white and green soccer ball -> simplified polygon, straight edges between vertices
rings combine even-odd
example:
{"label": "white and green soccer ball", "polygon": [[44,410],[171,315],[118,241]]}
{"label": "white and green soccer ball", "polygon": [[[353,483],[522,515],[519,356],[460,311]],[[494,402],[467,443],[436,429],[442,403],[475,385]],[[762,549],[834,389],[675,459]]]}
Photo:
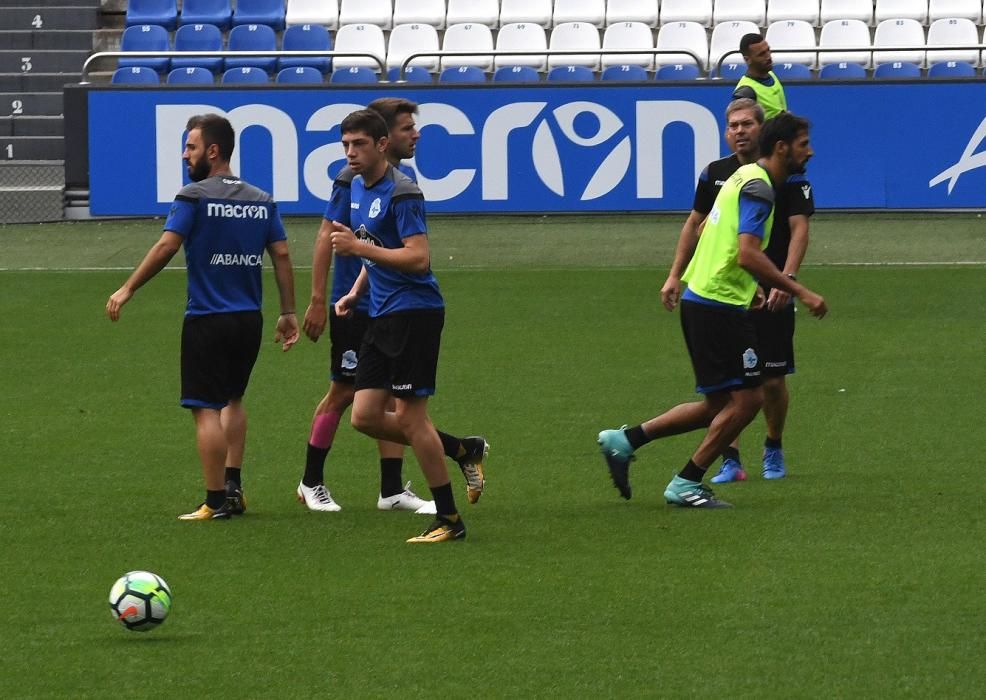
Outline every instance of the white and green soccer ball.
{"label": "white and green soccer ball", "polygon": [[169,587],[162,578],[153,573],[145,571],[131,571],[119,578],[112,587],[109,596],[109,604],[114,618],[130,631],[147,631],[155,628],[165,621],[171,609],[173,598]]}

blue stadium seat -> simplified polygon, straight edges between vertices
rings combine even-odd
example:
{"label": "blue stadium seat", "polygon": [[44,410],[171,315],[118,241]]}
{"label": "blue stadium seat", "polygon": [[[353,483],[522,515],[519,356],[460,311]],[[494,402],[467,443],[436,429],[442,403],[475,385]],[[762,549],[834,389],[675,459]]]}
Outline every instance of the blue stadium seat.
{"label": "blue stadium seat", "polygon": [[931,65],[928,72],[928,78],[971,78],[976,77],[976,70],[974,66],[968,63],[959,61],[945,61]]}
{"label": "blue stadium seat", "polygon": [[726,81],[737,81],[746,73],[746,64],[734,63],[722,65],[721,73],[717,74],[714,68],[710,71],[710,77],[719,77]]}
{"label": "blue stadium seat", "polygon": [[111,84],[159,84],[159,77],[157,72],[149,68],[141,66],[132,66],[134,67],[117,68],[111,78]]}
{"label": "blue stadium seat", "polygon": [[[433,78],[430,72],[423,67],[409,66],[405,70],[403,79],[405,82],[418,83],[433,83]],[[398,81],[400,71],[399,67],[394,67],[388,70],[387,75],[388,80],[392,82]]]}
{"label": "blue stadium seat", "polygon": [[585,66],[558,66],[550,70],[547,76],[547,80],[551,82],[591,82],[595,80],[594,72],[589,68]]}
{"label": "blue stadium seat", "polygon": [[[332,39],[327,29],[321,25],[303,24],[288,27],[284,32],[282,38],[282,49],[286,51],[332,51]],[[315,68],[323,74],[330,73],[332,64],[330,58],[316,58],[288,57],[279,59],[277,66],[281,69],[297,67],[308,67]]]}
{"label": "blue stadium seat", "polygon": [[921,70],[919,66],[915,64],[907,62],[892,62],[878,65],[875,70],[873,77],[876,79],[912,79],[921,77]]}
{"label": "blue stadium seat", "polygon": [[[276,35],[273,29],[266,25],[249,24],[233,27],[229,34],[228,41],[228,51],[277,51]],[[275,56],[269,57],[237,58],[225,58],[225,69],[245,67],[256,67],[268,73],[274,72],[277,60]]]}
{"label": "blue stadium seat", "polygon": [[812,78],[812,70],[805,64],[779,63],[774,65],[773,72],[782,80],[807,80]]}
{"label": "blue stadium seat", "polygon": [[295,66],[297,67],[285,68],[279,71],[274,82],[281,84],[322,84],[324,81],[324,75],[318,70],[308,66]]}
{"label": "blue stadium seat", "polygon": [[695,64],[688,63],[686,64],[678,64],[664,65],[659,68],[655,75],[655,80],[682,81],[688,81],[697,79],[700,75],[699,69]]}
{"label": "blue stadium seat", "polygon": [[[196,24],[180,26],[175,34],[175,51],[221,51],[223,47],[223,38],[221,30],[216,25],[204,24]],[[196,57],[194,58],[173,58],[171,62],[172,68],[201,67],[215,74],[222,70],[223,61],[221,57],[212,58],[204,57]]]}
{"label": "blue stadium seat", "polygon": [[220,81],[224,84],[257,84],[269,82],[268,74],[260,68],[249,66],[226,69]]}
{"label": "blue stadium seat", "polygon": [[492,78],[493,82],[540,82],[540,76],[537,70],[529,66],[503,66],[495,71]]}
{"label": "blue stadium seat", "polygon": [[228,31],[231,25],[232,9],[230,0],[183,0],[181,12],[179,16],[179,25],[183,26],[189,24],[211,24],[217,26],[223,31]]}
{"label": "blue stadium seat", "polygon": [[199,67],[183,67],[172,69],[168,75],[166,80],[167,84],[206,84],[210,85],[214,84],[214,74],[205,68]]}
{"label": "blue stadium seat", "polygon": [[635,65],[614,65],[604,69],[601,76],[601,80],[606,81],[645,81],[649,78],[646,69],[641,66]]}
{"label": "blue stadium seat", "polygon": [[486,81],[486,74],[482,69],[476,66],[458,66],[446,68],[439,74],[439,83],[481,83]]}
{"label": "blue stadium seat", "polygon": [[[163,27],[155,25],[135,25],[125,29],[121,39],[120,50],[124,52],[131,51],[167,51],[171,49],[167,30]],[[149,68],[159,73],[163,73],[167,71],[171,60],[167,58],[143,58],[125,59],[121,58],[118,63],[119,68],[140,67]]]}
{"label": "blue stadium seat", "polygon": [[256,24],[266,25],[277,31],[283,31],[285,24],[285,5],[284,0],[237,0],[232,19],[233,26]]}
{"label": "blue stadium seat", "polygon": [[866,70],[862,65],[855,63],[840,62],[823,66],[819,72],[819,78],[825,80],[833,80],[862,79],[866,78]]}
{"label": "blue stadium seat", "polygon": [[162,26],[169,31],[174,31],[177,24],[178,13],[176,0],[129,0],[126,13],[126,27],[145,24]]}
{"label": "blue stadium seat", "polygon": [[354,66],[346,68],[337,69],[332,72],[329,82],[335,84],[369,84],[378,82],[377,74],[372,69],[362,66]]}

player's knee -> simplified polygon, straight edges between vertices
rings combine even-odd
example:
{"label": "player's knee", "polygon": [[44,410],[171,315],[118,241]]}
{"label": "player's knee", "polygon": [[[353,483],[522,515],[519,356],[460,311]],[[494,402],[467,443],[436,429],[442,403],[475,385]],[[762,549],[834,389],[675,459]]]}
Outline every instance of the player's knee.
{"label": "player's knee", "polygon": [[377,416],[372,412],[354,406],[351,416],[351,424],[357,431],[368,434],[372,432],[377,423]]}

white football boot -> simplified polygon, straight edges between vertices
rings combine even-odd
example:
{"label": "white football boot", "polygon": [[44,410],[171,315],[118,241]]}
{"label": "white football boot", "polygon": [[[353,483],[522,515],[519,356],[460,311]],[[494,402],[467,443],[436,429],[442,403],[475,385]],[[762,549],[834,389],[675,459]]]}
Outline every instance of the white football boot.
{"label": "white football boot", "polygon": [[330,493],[322,483],[314,487],[307,487],[303,483],[299,483],[296,493],[299,502],[303,503],[308,509],[313,511],[336,512],[341,510],[341,506],[334,501]]}
{"label": "white football boot", "polygon": [[379,496],[377,506],[379,510],[398,510],[411,511],[421,514],[428,514],[432,515],[436,514],[436,509],[434,501],[425,501],[416,495],[411,489],[411,482],[408,481],[403,492],[392,496],[387,497]]}

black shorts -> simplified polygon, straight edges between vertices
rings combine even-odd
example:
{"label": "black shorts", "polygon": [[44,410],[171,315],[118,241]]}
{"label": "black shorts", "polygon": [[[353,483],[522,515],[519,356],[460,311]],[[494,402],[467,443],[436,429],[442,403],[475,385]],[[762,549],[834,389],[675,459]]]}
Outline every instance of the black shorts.
{"label": "black shorts", "polygon": [[369,319],[368,314],[361,312],[353,312],[347,317],[338,317],[332,305],[329,312],[329,327],[330,331],[331,355],[330,375],[332,380],[347,384],[353,384],[355,380],[356,370],[359,360],[359,352]]}
{"label": "black shorts", "polygon": [[696,392],[706,394],[758,386],[762,383],[761,373],[762,368],[757,349],[757,340],[754,327],[746,311],[683,300],[681,306],[681,320],[682,328],[696,377]]}
{"label": "black shorts", "polygon": [[187,408],[199,407],[221,409],[231,401],[240,399],[244,394],[260,348],[263,321],[260,311],[203,315],[185,317],[181,340],[181,405]]}
{"label": "black shorts", "polygon": [[398,397],[429,396],[435,394],[437,367],[441,335],[444,323],[444,309],[401,312],[370,319],[360,352],[356,374],[355,389],[385,389]]}
{"label": "black shorts", "polygon": [[749,312],[757,335],[758,350],[762,361],[764,376],[782,376],[795,373],[794,345],[793,341],[795,328],[795,305],[791,303],[781,310],[776,312],[765,310]]}

